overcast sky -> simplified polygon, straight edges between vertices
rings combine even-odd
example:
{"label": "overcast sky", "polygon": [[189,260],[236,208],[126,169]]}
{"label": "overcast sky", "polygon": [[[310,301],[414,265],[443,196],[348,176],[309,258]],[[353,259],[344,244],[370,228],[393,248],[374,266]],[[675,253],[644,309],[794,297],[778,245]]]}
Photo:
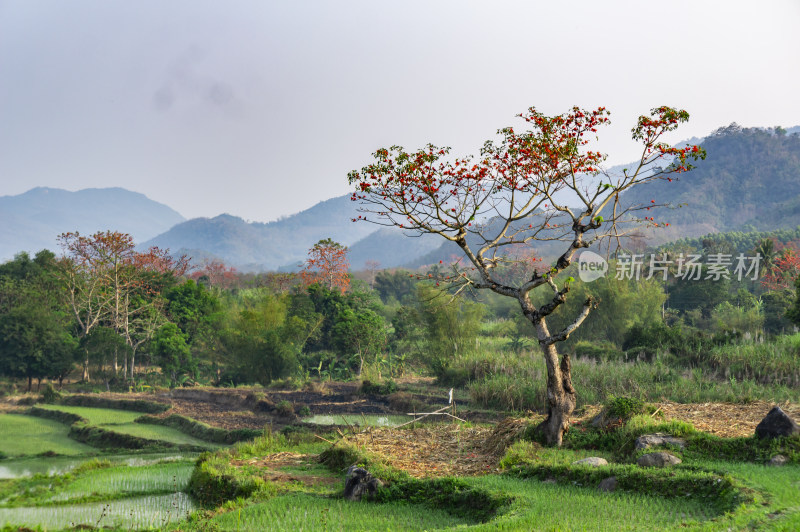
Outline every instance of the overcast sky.
{"label": "overcast sky", "polygon": [[639,0],[505,1],[309,1],[91,0],[0,0],[0,195],[18,194],[38,185],[69,189],[122,186],[169,205],[187,217],[212,216],[225,212],[255,221],[270,221],[348,191],[346,172],[367,164],[375,148],[396,143],[412,149],[430,142],[472,154],[501,127],[516,124],[514,116],[532,105],[551,115],[573,107],[609,107],[613,125],[601,131],[600,148],[609,154],[609,164],[625,163],[638,156],[629,132],[637,116],[663,104],[688,109],[692,121],[668,141],[703,135],[734,121],[745,126],[800,125],[800,0],[643,1]]}

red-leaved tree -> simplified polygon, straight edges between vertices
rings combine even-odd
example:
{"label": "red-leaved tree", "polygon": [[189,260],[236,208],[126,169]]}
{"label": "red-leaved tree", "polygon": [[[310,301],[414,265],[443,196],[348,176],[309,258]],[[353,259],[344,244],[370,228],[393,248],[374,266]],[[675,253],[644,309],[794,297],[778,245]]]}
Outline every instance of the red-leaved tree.
{"label": "red-leaved tree", "polygon": [[318,282],[332,291],[335,287],[343,293],[348,289],[350,282],[349,271],[349,263],[347,257],[347,248],[329,238],[319,241],[309,251],[304,269],[299,272],[305,287]]}
{"label": "red-leaved tree", "polygon": [[771,260],[771,264],[762,280],[762,285],[769,290],[778,291],[794,291],[796,282],[800,276],[800,254],[795,250],[789,247],[785,247],[781,251],[779,255]]}
{"label": "red-leaved tree", "polygon": [[[555,347],[581,325],[596,304],[592,297],[587,298],[580,313],[561,331],[550,332],[546,319],[566,301],[570,280],[559,277],[572,261],[576,252],[600,241],[625,235],[627,224],[658,225],[647,211],[661,204],[632,205],[624,203],[620,194],[632,187],[656,180],[673,180],[673,175],[691,169],[690,161],[706,156],[700,146],[670,147],[659,139],[688,120],[688,112],[663,106],[653,110],[649,116],[641,116],[632,131],[633,139],[643,144],[640,161],[615,176],[602,169],[606,155],[587,149],[588,139],[609,121],[607,109],[583,110],[576,107],[569,112],[549,117],[532,108],[520,116],[527,126],[519,132],[510,126],[499,131],[499,142],[487,141],[478,157],[450,157],[450,149],[429,145],[411,153],[398,146],[375,151],[373,163],[349,174],[349,182],[356,187],[351,199],[361,203],[359,219],[421,233],[434,233],[459,245],[467,261],[453,265],[454,289],[486,289],[518,301],[522,314],[534,325],[546,364],[547,382],[547,418],[539,427],[549,445],[560,445],[576,403],[569,355],[560,355]],[[495,274],[499,266],[514,260],[506,250],[532,245],[537,241],[563,241],[563,252],[544,274],[537,268],[516,284]],[[537,288],[551,292],[550,301],[540,306],[534,304],[529,294]]]}

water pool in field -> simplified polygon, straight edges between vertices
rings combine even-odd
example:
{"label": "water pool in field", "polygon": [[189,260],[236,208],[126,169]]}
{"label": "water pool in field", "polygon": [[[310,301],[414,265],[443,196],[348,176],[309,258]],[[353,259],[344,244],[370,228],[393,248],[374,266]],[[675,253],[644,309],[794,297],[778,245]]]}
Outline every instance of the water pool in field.
{"label": "water pool in field", "polygon": [[123,463],[130,466],[138,466],[149,465],[164,461],[175,461],[183,459],[191,459],[196,457],[198,453],[152,453],[126,454],[74,457],[65,456],[51,457],[31,457],[15,459],[8,459],[0,461],[0,480],[28,477],[38,474],[51,476],[53,475],[67,473],[88,460],[95,458],[102,460],[107,460],[113,463]]}
{"label": "water pool in field", "polygon": [[23,525],[29,527],[40,527],[46,529],[59,529],[83,525],[95,527],[122,527],[134,529],[143,528],[161,528],[171,523],[185,519],[188,514],[198,508],[196,504],[186,493],[179,492],[167,495],[136,497],[112,501],[82,504],[33,507],[0,508],[0,525]]}
{"label": "water pool in field", "polygon": [[303,422],[320,425],[344,425],[386,427],[392,427],[397,426],[412,420],[412,416],[390,415],[363,415],[347,414],[345,415],[318,415],[302,418]]}

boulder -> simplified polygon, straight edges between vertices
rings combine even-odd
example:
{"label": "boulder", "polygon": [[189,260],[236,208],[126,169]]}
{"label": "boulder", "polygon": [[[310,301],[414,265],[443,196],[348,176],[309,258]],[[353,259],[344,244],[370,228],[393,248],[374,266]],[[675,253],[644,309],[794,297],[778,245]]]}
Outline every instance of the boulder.
{"label": "boulder", "polygon": [[786,456],[778,454],[778,455],[773,456],[768,463],[768,465],[775,466],[782,466],[787,464],[788,463],[788,459]]}
{"label": "boulder", "polygon": [[655,434],[642,435],[635,440],[635,450],[639,450],[668,445],[673,445],[678,447],[681,449],[685,448],[685,440],[662,433],[653,433]]}
{"label": "boulder", "polygon": [[374,496],[378,488],[383,487],[383,482],[379,479],[374,477],[365,469],[351,465],[346,474],[344,495],[346,499],[353,501],[358,501],[365,497],[370,498]]}
{"label": "boulder", "polygon": [[611,476],[613,477],[608,477],[602,480],[598,486],[599,491],[606,492],[612,492],[616,490],[617,484],[617,480],[615,476]]}
{"label": "boulder", "polygon": [[596,467],[608,465],[608,461],[600,457],[590,457],[573,462],[573,465],[586,465]]}
{"label": "boulder", "polygon": [[644,467],[665,467],[673,465],[680,464],[681,460],[677,457],[667,452],[658,452],[641,455],[637,460],[637,465]]}
{"label": "boulder", "polygon": [[770,438],[785,437],[800,434],[800,428],[780,407],[776,406],[770,410],[757,426],[755,430],[756,436],[761,439]]}

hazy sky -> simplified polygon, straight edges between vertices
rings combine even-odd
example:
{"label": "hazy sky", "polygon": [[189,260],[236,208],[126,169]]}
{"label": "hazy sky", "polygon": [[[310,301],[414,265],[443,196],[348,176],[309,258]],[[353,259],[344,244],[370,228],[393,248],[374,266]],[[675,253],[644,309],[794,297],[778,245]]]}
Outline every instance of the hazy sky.
{"label": "hazy sky", "polygon": [[396,143],[412,149],[428,142],[452,146],[457,152],[474,153],[500,127],[516,124],[514,116],[532,105],[549,114],[563,113],[573,105],[610,108],[613,126],[603,129],[600,146],[614,165],[638,157],[629,132],[638,115],[664,104],[688,109],[692,121],[668,141],[703,135],[734,121],[745,126],[800,125],[800,0],[702,0],[649,2],[640,0],[502,1],[342,1],[58,0],[0,0],[0,195],[18,194],[36,186],[80,188],[122,186],[172,206],[186,217],[213,216],[225,212],[258,221],[270,221],[349,191],[345,174],[368,163],[375,148]]}

